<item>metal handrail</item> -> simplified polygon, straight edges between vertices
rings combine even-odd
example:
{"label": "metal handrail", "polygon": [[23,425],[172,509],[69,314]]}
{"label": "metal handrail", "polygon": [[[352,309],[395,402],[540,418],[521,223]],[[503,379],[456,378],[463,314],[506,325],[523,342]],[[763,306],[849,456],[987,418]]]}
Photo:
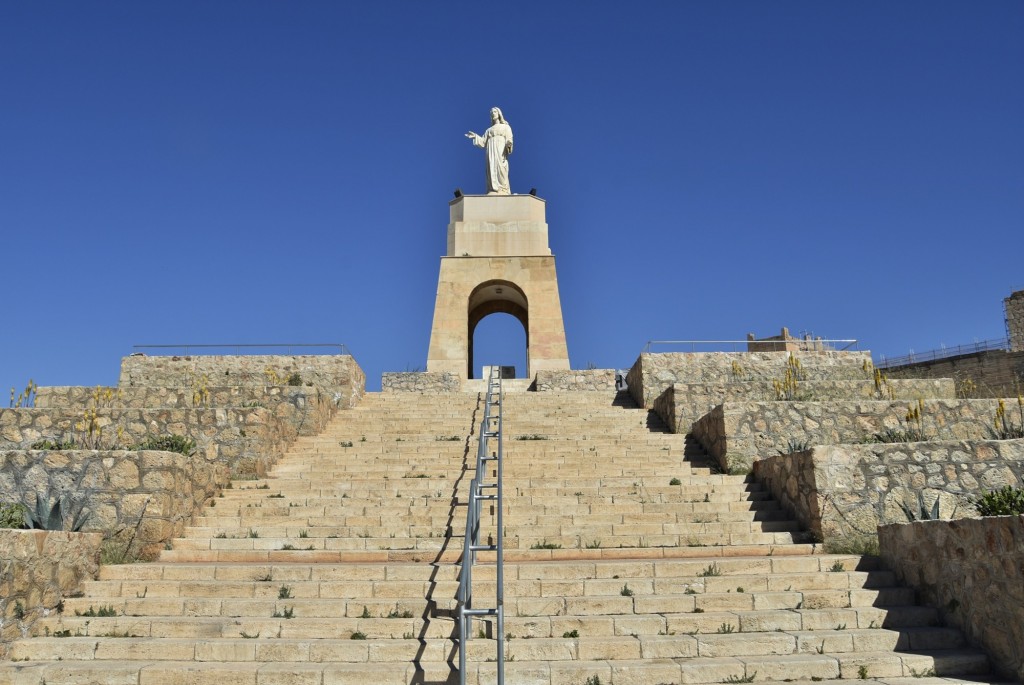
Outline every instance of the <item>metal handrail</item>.
{"label": "metal handrail", "polygon": [[874,365],[880,369],[884,369],[911,364],[931,361],[980,352],[998,350],[1008,350],[1010,347],[1008,338],[977,341],[971,344],[965,344],[954,347],[943,347],[916,354],[912,349],[907,355],[887,359],[884,355],[880,355],[880,360]]}
{"label": "metal handrail", "polygon": [[[479,441],[474,477],[471,481],[467,506],[466,525],[459,586],[457,594],[459,629],[459,683],[466,685],[467,642],[472,638],[472,619],[479,616],[495,616],[497,624],[497,684],[504,685],[504,633],[503,552],[503,496],[502,479],[503,463],[502,432],[502,384],[499,367],[493,367],[489,376],[484,416],[480,426]],[[472,571],[478,551],[496,551],[496,602],[494,608],[477,608],[473,607]],[[494,502],[497,508],[497,528],[494,544],[480,544],[480,513],[483,501]],[[488,463],[496,462],[496,480],[492,483],[487,483]],[[492,454],[487,447],[490,439],[495,439],[496,448]]]}
{"label": "metal handrail", "polygon": [[[650,353],[652,345],[691,345],[691,351],[695,351],[696,345],[733,345],[734,349],[738,345],[748,346],[753,345],[769,346],[773,344],[784,345],[808,345],[807,351],[812,351],[823,346],[828,346],[835,351],[844,351],[857,346],[859,342],[857,339],[819,339],[792,338],[784,340],[780,339],[776,340],[767,339],[763,340],[649,340],[643,349],[643,353]],[[840,344],[844,345],[841,347],[835,347]]]}
{"label": "metal handrail", "polygon": [[327,348],[338,349],[337,354],[350,355],[347,346],[341,343],[320,343],[316,344],[306,343],[266,343],[262,344],[187,344],[133,345],[132,349],[136,351],[147,349],[183,349],[186,356],[191,349],[235,349],[236,354],[240,354],[242,349],[259,348],[284,348],[288,350],[287,354],[291,354],[291,348]]}

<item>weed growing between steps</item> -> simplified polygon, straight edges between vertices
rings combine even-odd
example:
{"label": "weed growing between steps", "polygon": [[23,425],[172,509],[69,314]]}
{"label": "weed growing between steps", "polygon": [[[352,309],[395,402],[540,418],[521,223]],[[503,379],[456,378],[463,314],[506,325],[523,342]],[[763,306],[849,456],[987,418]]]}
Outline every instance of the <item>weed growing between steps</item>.
{"label": "weed growing between steps", "polygon": [[876,535],[865,535],[857,536],[851,535],[828,539],[823,545],[824,551],[829,554],[845,554],[861,556],[879,556],[879,543]]}
{"label": "weed growing between steps", "polygon": [[101,606],[97,609],[91,605],[85,612],[75,611],[75,616],[86,617],[114,617],[118,615],[116,609],[111,605]]}

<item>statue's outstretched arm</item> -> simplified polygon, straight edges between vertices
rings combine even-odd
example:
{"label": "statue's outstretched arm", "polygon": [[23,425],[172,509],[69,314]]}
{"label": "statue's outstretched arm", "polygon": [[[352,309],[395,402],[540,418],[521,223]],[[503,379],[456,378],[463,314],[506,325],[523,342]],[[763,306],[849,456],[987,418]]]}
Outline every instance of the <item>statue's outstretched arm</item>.
{"label": "statue's outstretched arm", "polygon": [[478,147],[485,147],[485,139],[474,132],[470,131],[465,134],[465,137],[469,138],[474,145]]}

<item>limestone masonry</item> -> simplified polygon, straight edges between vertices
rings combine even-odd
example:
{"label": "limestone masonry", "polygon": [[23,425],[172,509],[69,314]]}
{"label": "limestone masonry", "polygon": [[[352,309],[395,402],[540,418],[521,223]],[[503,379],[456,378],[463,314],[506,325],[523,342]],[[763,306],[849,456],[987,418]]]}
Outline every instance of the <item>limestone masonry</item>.
{"label": "limestone masonry", "polygon": [[[117,387],[39,387],[34,406],[0,409],[0,502],[7,525],[17,525],[23,504],[70,502],[91,511],[82,532],[2,530],[0,538],[0,682],[22,685],[321,685],[495,682],[499,660],[516,685],[639,685],[871,681],[890,685],[980,683],[1022,677],[1024,517],[976,518],[975,498],[998,488],[1024,486],[1024,397],[976,399],[962,378],[889,378],[873,369],[869,352],[828,350],[823,341],[751,340],[748,353],[643,353],[627,373],[628,390],[618,388],[615,369],[571,370],[543,200],[530,195],[456,195],[439,276],[426,372],[385,373],[381,392],[366,392],[363,372],[352,356],[132,356],[123,360]],[[503,473],[502,500],[483,504],[471,607],[483,608],[504,580],[503,622],[480,615],[462,635],[457,621],[467,509],[481,435],[501,426],[487,469]],[[473,332],[480,319],[498,311],[518,317],[528,336],[526,377],[504,380],[501,401],[486,397],[474,372]],[[1017,336],[1021,297],[1006,300],[1011,337]],[[494,547],[500,538],[505,562],[499,575]],[[500,409],[500,420],[481,425],[484,413]]]}
{"label": "limestone masonry", "polygon": [[940,608],[945,622],[963,629],[973,641],[986,645],[1002,677],[1024,680],[1024,623],[1021,619],[1021,608],[1024,604],[1024,516],[1001,516],[980,520],[930,521],[884,526],[879,529],[882,557],[896,572],[901,580],[915,586],[929,603]]}
{"label": "limestone masonry", "polygon": [[570,369],[554,260],[549,248],[544,200],[528,195],[507,196],[462,196],[451,202],[447,255],[442,257],[427,362],[427,372],[455,374],[464,379],[474,378],[473,333],[480,320],[492,313],[506,313],[516,317],[525,328],[527,341],[527,377],[532,378],[538,371]]}

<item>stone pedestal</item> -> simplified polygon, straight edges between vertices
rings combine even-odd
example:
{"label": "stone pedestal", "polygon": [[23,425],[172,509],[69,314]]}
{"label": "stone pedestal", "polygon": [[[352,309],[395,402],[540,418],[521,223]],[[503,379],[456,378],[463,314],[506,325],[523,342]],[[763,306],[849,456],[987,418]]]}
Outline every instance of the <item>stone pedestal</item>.
{"label": "stone pedestal", "polygon": [[506,196],[464,196],[451,201],[446,257],[442,257],[427,365],[428,372],[450,372],[464,379],[473,377],[472,339],[476,325],[489,314],[506,313],[515,316],[524,326],[527,343],[527,378],[541,370],[567,370],[569,364],[554,261],[549,248],[544,200],[528,195]]}

